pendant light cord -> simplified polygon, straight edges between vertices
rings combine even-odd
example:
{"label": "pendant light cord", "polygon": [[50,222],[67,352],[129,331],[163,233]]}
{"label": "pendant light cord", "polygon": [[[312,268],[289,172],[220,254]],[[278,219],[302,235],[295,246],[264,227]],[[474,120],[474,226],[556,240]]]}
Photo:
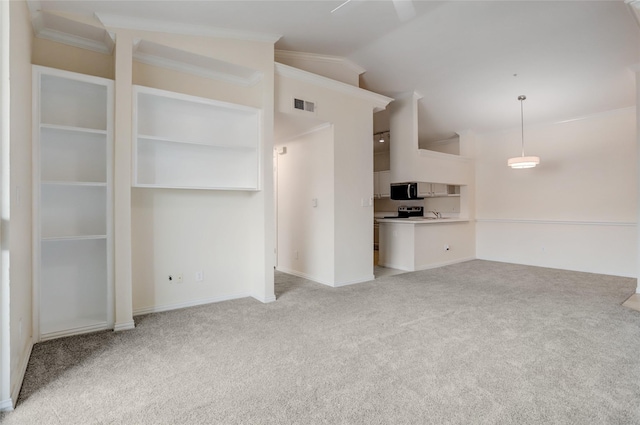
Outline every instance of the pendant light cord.
{"label": "pendant light cord", "polygon": [[518,101],[519,99],[521,103],[521,133],[522,153],[522,157],[526,156],[525,155],[524,148],[524,130],[523,119],[523,101],[527,98],[523,95],[522,95],[518,97]]}

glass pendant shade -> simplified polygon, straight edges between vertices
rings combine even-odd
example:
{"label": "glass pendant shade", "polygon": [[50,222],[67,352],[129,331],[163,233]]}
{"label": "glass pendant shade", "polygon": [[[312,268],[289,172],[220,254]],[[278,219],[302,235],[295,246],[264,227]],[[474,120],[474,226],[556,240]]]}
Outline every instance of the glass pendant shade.
{"label": "glass pendant shade", "polygon": [[536,156],[523,156],[519,157],[515,157],[508,160],[508,166],[515,169],[530,168],[534,167],[540,163],[540,158]]}

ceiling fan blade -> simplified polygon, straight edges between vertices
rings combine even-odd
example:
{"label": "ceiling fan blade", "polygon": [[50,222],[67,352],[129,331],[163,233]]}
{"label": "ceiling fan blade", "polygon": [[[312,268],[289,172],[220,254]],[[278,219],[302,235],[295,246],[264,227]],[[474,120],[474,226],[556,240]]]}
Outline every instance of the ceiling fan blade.
{"label": "ceiling fan blade", "polygon": [[392,0],[397,14],[400,20],[404,22],[409,20],[416,16],[416,11],[412,0]]}
{"label": "ceiling fan blade", "polygon": [[346,0],[338,6],[332,10],[331,9],[331,14],[338,16],[343,16],[347,14],[365,1],[366,0]]}

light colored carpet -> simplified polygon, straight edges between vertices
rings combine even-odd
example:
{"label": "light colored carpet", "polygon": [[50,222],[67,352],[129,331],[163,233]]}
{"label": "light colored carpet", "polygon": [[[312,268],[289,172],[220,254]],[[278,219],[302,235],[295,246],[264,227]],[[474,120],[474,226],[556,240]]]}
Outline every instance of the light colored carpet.
{"label": "light colored carpet", "polygon": [[615,277],[482,261],[473,261],[448,267],[381,278],[371,282],[334,289],[280,273],[276,274],[278,301],[264,305],[250,298],[137,317],[135,330],[117,333],[106,332],[51,341],[35,345],[16,412],[0,415],[3,425],[26,424],[605,424],[640,424],[640,313],[620,306],[635,290],[635,280]]}

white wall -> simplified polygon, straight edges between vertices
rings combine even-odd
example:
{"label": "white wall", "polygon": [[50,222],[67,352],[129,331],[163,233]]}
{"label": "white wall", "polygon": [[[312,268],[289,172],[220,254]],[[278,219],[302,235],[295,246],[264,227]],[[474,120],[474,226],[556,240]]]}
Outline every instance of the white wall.
{"label": "white wall", "polygon": [[276,76],[276,107],[278,111],[285,114],[295,113],[306,114],[292,109],[291,100],[294,97],[302,99],[313,99],[316,103],[317,109],[314,115],[316,120],[333,123],[334,203],[334,247],[332,252],[334,264],[333,286],[339,286],[373,279],[373,206],[368,203],[373,195],[373,161],[371,147],[374,107],[386,106],[390,99],[339,83],[285,66],[278,66],[278,72]]}
{"label": "white wall", "polygon": [[[473,180],[473,168],[472,161],[466,157],[421,149],[419,149],[418,134],[419,125],[418,120],[418,102],[422,95],[415,93],[407,93],[397,99],[390,106],[390,128],[392,141],[390,145],[390,167],[392,183],[413,181],[443,183],[461,185],[470,185]],[[460,154],[465,155],[463,146],[464,142],[460,141]]]}
{"label": "white wall", "polygon": [[[272,150],[274,88],[273,75],[273,44],[154,33],[139,33],[117,30],[121,33],[234,63],[259,70],[264,74],[263,80],[253,87],[244,87],[138,63],[133,65],[133,84],[137,84],[261,108],[263,112],[261,178],[262,190],[257,192],[157,189],[133,189],[131,193],[131,224],[133,312],[138,314],[233,298],[251,296],[263,302],[275,300],[273,285],[274,248],[275,244],[273,193]],[[168,274],[183,274],[183,284],[169,283]],[[195,272],[204,272],[204,281],[195,283]]]}
{"label": "white wall", "polygon": [[[3,7],[3,19],[8,11],[10,16],[9,43],[10,104],[9,131],[10,153],[9,162],[3,159],[3,191],[9,189],[9,196],[3,196],[2,215],[3,222],[2,231],[2,261],[5,268],[9,260],[9,275],[3,274],[3,288],[8,282],[10,301],[6,301],[7,290],[3,290],[2,309],[2,376],[0,392],[0,408],[9,409],[15,405],[23,379],[32,345],[31,332],[32,328],[31,227],[32,214],[31,191],[31,57],[32,36],[29,11],[25,2],[17,1],[9,3],[9,8]],[[5,309],[9,305],[9,339],[5,335],[7,328],[5,321],[7,317]],[[9,348],[9,358],[7,363],[7,348]],[[3,31],[3,40],[8,34]],[[8,339],[9,347],[4,346]],[[3,154],[8,154],[3,147]],[[4,169],[9,164],[9,170]]]}
{"label": "white wall", "polygon": [[[334,138],[332,126],[328,125],[318,130],[281,144],[287,148],[284,154],[276,154],[274,159],[277,169],[277,215],[278,269],[329,285],[333,284],[335,272],[334,253],[334,173]],[[313,199],[317,200],[317,207],[313,203]]]}
{"label": "white wall", "polygon": [[520,153],[520,130],[516,129],[477,137],[476,173],[477,191],[477,257],[483,259],[624,276],[636,276],[636,227],[637,191],[636,121],[634,108],[604,113],[564,123],[533,126],[525,129],[526,154],[541,156],[541,164],[534,169],[516,170],[509,169],[506,164],[507,159]]}

